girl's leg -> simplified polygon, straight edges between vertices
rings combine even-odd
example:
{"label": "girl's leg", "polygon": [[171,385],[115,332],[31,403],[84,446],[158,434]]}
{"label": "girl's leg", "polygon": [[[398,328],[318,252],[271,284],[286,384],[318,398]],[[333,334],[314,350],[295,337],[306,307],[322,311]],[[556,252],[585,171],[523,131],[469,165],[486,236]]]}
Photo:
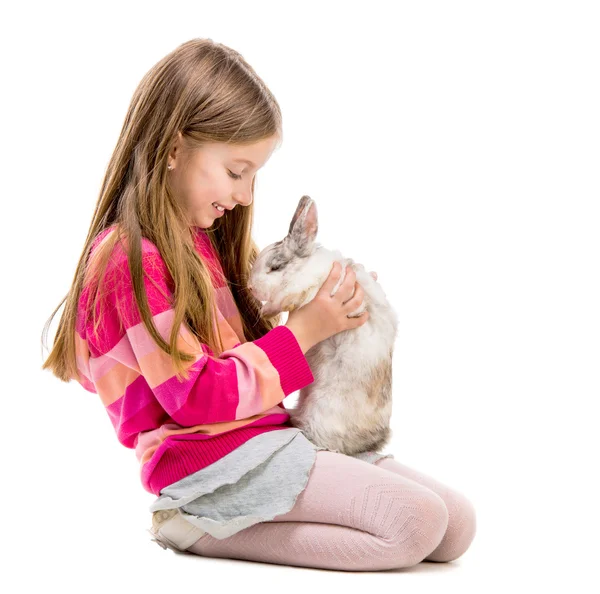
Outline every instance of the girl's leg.
{"label": "girl's leg", "polygon": [[476,516],[473,504],[461,493],[414,469],[402,464],[394,459],[388,458],[375,461],[375,465],[396,474],[412,480],[432,490],[442,498],[449,512],[448,528],[442,540],[435,550],[423,559],[427,561],[446,562],[453,561],[462,555],[469,547],[476,533]]}
{"label": "girl's leg", "polygon": [[272,521],[258,523],[224,539],[216,539],[207,533],[185,550],[202,556],[240,559],[288,565],[352,571],[366,571],[408,567],[419,563],[438,546],[446,531],[448,520],[448,512],[443,501],[436,493],[414,481],[358,459],[335,452],[319,450],[305,489],[298,496],[293,508],[289,512],[274,517]]}

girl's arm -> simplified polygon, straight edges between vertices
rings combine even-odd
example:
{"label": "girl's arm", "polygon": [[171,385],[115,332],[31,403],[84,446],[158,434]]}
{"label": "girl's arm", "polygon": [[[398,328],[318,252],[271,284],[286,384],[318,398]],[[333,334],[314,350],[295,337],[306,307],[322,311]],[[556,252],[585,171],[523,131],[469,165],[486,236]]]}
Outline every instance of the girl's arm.
{"label": "girl's arm", "polygon": [[[106,393],[100,394],[107,407],[110,403],[106,399],[117,400],[127,393],[127,401],[138,407],[155,407],[159,404],[177,424],[187,427],[204,424],[236,421],[272,410],[280,413],[282,407],[276,407],[287,395],[313,382],[314,378],[298,342],[292,332],[285,326],[278,326],[259,339],[252,342],[238,343],[222,353],[216,361],[207,358],[208,346],[200,343],[184,324],[179,329],[178,348],[195,355],[197,361],[186,363],[190,379],[179,381],[169,356],[156,345],[141,320],[135,299],[126,257],[122,255],[110,275],[112,288],[105,294],[108,303],[101,325],[107,346],[100,357],[95,359],[92,372],[96,371],[96,386]],[[167,280],[168,271],[158,252],[145,252],[143,256],[144,281],[150,308],[157,330],[168,343],[174,311],[168,298],[171,292]]]}

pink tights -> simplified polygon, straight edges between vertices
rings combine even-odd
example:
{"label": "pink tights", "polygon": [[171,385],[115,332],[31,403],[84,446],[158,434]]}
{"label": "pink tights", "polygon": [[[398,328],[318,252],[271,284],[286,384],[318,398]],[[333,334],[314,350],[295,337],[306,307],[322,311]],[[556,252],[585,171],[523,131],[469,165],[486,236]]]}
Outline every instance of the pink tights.
{"label": "pink tights", "polygon": [[467,550],[475,535],[476,521],[473,505],[465,496],[433,479],[390,458],[383,459],[373,464],[339,453],[321,450],[317,455],[306,486],[289,512],[249,527],[221,541],[206,533],[186,551],[207,557],[228,558],[296,566],[353,571],[381,570],[413,566],[422,561],[448,562],[457,559]]}

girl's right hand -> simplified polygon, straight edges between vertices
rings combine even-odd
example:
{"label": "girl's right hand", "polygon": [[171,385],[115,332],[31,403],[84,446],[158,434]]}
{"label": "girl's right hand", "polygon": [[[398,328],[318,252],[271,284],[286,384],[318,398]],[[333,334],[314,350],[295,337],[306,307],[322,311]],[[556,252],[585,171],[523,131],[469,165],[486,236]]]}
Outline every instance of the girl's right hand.
{"label": "girl's right hand", "polygon": [[364,291],[356,279],[356,272],[348,265],[345,278],[333,297],[331,293],[341,275],[342,265],[336,261],[333,265],[329,275],[313,299],[307,304],[296,310],[290,312],[285,325],[294,333],[304,353],[316,344],[340,332],[362,326],[369,318],[369,312],[365,311],[357,317],[349,318],[348,314],[356,310],[363,303]]}

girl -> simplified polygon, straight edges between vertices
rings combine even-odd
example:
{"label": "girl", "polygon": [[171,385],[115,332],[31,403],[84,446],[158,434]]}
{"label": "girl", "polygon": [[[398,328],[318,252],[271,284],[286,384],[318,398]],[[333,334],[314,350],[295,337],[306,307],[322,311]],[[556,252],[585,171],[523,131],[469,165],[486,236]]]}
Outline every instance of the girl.
{"label": "girl", "polygon": [[352,270],[333,297],[331,292],[341,274],[337,263],[314,300],[290,314],[285,325],[279,325],[280,315],[267,319],[260,316],[260,304],[247,289],[247,277],[259,250],[251,237],[255,176],[283,139],[280,107],[262,80],[238,52],[209,39],[194,39],[178,47],[149,70],[135,92],[115,150],[110,160],[72,288],[45,325],[66,301],[52,350],[43,366],[65,382],[75,378],[85,389],[100,396],[121,444],[136,451],[143,488],[158,497],[151,506],[153,539],[163,547],[209,557],[225,557],[299,566],[348,570],[377,570],[412,566],[422,561],[452,561],[467,551],[476,531],[473,505],[462,494],[394,460],[392,456],[370,452],[351,457],[314,446],[290,421],[283,398],[314,381],[304,353],[323,339],[364,324],[369,317],[347,318],[362,302],[363,293]]}

